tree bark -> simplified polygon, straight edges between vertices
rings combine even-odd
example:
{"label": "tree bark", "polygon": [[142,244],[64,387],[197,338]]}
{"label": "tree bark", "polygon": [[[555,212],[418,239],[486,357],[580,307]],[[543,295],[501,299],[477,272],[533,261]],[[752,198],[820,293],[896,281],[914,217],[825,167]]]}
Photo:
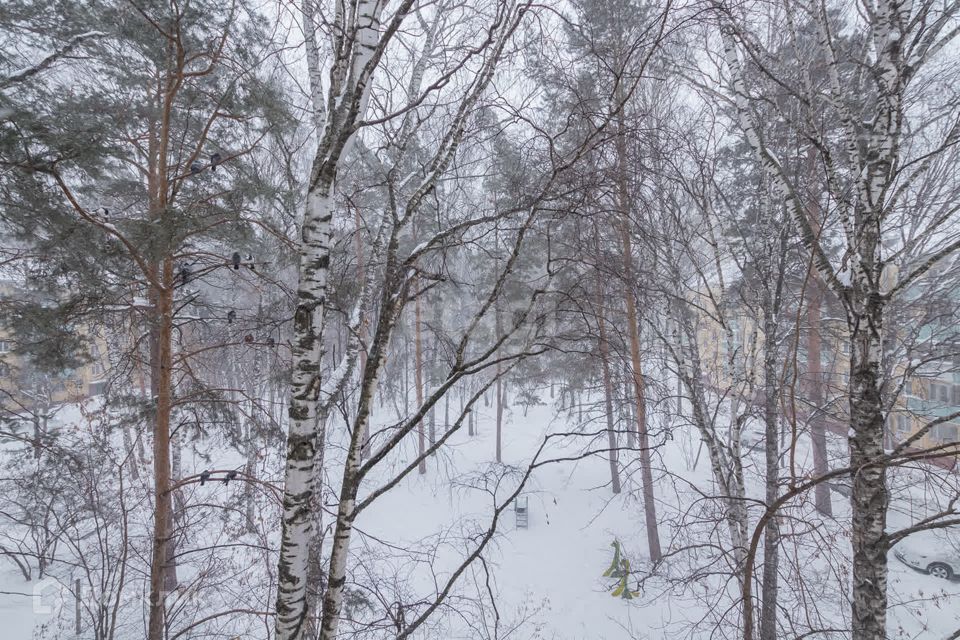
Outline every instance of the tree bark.
{"label": "tree bark", "polygon": [[[423,363],[422,318],[421,296],[417,295],[415,302],[415,319],[414,323],[415,343],[415,387],[417,406],[421,406],[423,402]],[[422,475],[426,473],[426,460],[423,455],[426,449],[425,423],[421,419],[417,426],[418,455],[421,457],[418,466],[418,473]]]}
{"label": "tree bark", "polygon": [[633,278],[633,260],[629,226],[630,199],[627,184],[627,152],[622,111],[618,118],[618,128],[616,138],[617,168],[617,189],[620,218],[619,222],[624,268],[625,298],[630,346],[631,365],[636,414],[645,520],[649,554],[652,562],[658,562],[662,557],[656,511],[651,459],[647,427],[645,401],[645,384],[641,363],[639,337],[639,328],[635,297],[632,290]]}
{"label": "tree bark", "polygon": [[293,368],[288,412],[289,416],[280,557],[278,569],[277,640],[299,639],[307,618],[306,596],[309,548],[313,534],[314,470],[318,448],[323,442],[323,425],[318,425],[316,411],[321,382],[320,373],[330,240],[333,176],[329,174],[315,190],[308,194],[308,210],[304,224],[300,255],[300,281],[294,318],[294,339],[292,347]]}
{"label": "tree bark", "polygon": [[[365,423],[369,421],[372,402],[397,317],[396,298],[391,298],[389,285],[383,289],[387,292],[382,303],[366,369],[362,373],[357,415],[351,434],[351,438],[343,471],[336,521],[322,604],[319,640],[336,640],[346,585],[346,571],[353,526],[356,515],[356,500],[361,480],[360,474],[362,438]],[[388,251],[390,256],[395,255],[397,238],[393,237]],[[388,257],[388,264],[394,260]]]}
{"label": "tree bark", "polygon": [[[314,538],[313,526],[316,512],[315,482],[318,448],[323,446],[325,425],[318,423],[317,414],[321,382],[320,370],[323,344],[324,316],[332,239],[331,224],[334,208],[334,186],[341,158],[346,154],[356,133],[355,123],[365,112],[369,94],[370,68],[380,37],[380,17],[383,5],[373,0],[359,0],[354,7],[349,25],[341,24],[337,36],[347,55],[336,58],[330,73],[329,106],[311,172],[299,242],[299,276],[293,325],[292,364],[288,413],[289,419],[286,458],[275,628],[277,640],[302,640],[308,627],[309,608],[307,598],[310,548]],[[396,10],[404,12],[409,10],[412,0],[405,0]],[[361,442],[361,434],[353,434],[354,440]],[[341,11],[336,20],[347,20]]]}
{"label": "tree bark", "polygon": [[[809,420],[814,472],[815,476],[822,476],[828,472],[828,460],[824,405],[825,396],[821,354],[821,307],[824,293],[816,272],[812,269],[806,280],[806,290],[808,299],[807,316],[807,380],[810,411]],[[814,488],[815,509],[824,516],[832,517],[832,504],[829,486],[825,483],[818,483]],[[816,236],[820,237],[819,195],[810,187],[807,196],[807,217]],[[816,161],[815,148],[810,144],[806,159],[807,165],[806,170],[811,183],[815,181]]]}
{"label": "tree bark", "polygon": [[163,288],[153,287],[152,296],[154,300],[156,328],[155,332],[156,358],[154,367],[155,409],[153,448],[154,494],[155,501],[150,576],[149,610],[147,640],[163,640],[165,636],[165,586],[169,556],[168,547],[171,538],[172,510],[170,443],[170,419],[172,408],[172,327],[174,272],[172,258],[166,258],[161,265]]}
{"label": "tree bark", "polygon": [[[355,242],[355,247],[357,263],[357,272],[358,282],[363,283],[367,281],[366,268],[362,244],[362,221],[359,206],[355,210],[355,223],[356,227]],[[366,368],[367,354],[367,315],[365,311],[361,311],[359,331],[359,337],[361,344],[359,355],[359,370],[361,375]],[[360,457],[365,458],[369,452],[370,431],[368,422],[364,430],[364,439]]]}
{"label": "tree bark", "polygon": [[[810,276],[807,283],[809,299],[807,313],[808,332],[807,337],[807,370],[810,411],[809,421],[812,449],[814,474],[821,477],[829,471],[826,432],[826,415],[824,410],[823,375],[821,360],[821,310],[822,290],[816,277]],[[814,490],[815,506],[818,512],[832,518],[832,504],[829,486],[825,483],[818,483]]]}
{"label": "tree bark", "polygon": [[[777,330],[776,322],[777,310],[774,305],[774,298],[769,289],[772,285],[768,283],[764,289],[764,422],[765,444],[765,501],[768,506],[773,505],[779,497],[779,473],[780,469],[778,415],[777,405],[779,386],[777,382],[778,369]],[[760,635],[761,640],[777,640],[778,581],[780,532],[778,517],[770,517],[764,528],[764,560],[762,577]]]}
{"label": "tree bark", "polygon": [[864,300],[851,331],[850,384],[850,452],[851,466],[858,470],[853,476],[851,507],[853,560],[852,581],[852,640],[878,640],[886,637],[887,581],[887,561],[888,543],[885,531],[887,510],[889,505],[885,466],[871,463],[883,455],[884,424],[879,380],[883,307],[876,292],[869,292],[874,295],[855,296]]}
{"label": "tree bark", "polygon": [[611,486],[614,494],[619,494],[621,490],[621,484],[618,467],[617,444],[614,421],[613,398],[613,389],[609,358],[609,349],[604,318],[604,310],[602,304],[602,290],[598,282],[598,302],[597,306],[598,338],[598,345],[601,361],[603,375],[605,408],[609,453],[608,454],[611,478]]}

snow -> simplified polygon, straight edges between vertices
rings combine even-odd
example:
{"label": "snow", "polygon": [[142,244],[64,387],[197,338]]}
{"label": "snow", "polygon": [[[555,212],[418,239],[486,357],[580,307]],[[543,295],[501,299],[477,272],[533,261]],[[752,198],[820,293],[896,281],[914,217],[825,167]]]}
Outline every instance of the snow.
{"label": "snow", "polygon": [[51,578],[37,579],[27,582],[17,570],[6,565],[0,565],[0,620],[2,624],[0,635],[5,640],[31,640],[40,629],[47,625],[56,624],[55,614],[62,602],[62,590],[60,584]]}
{"label": "snow", "polygon": [[0,574],[0,618],[3,622],[4,635],[12,640],[26,640],[31,638],[32,631],[37,622],[32,605],[32,597],[33,589],[31,583],[25,583],[22,576],[13,568],[8,569],[5,564]]}
{"label": "snow", "polygon": [[[640,596],[630,602],[610,595],[615,580],[601,576],[612,558],[611,542],[619,540],[634,570],[648,567],[637,463],[630,452],[622,452],[624,492],[614,497],[609,490],[609,464],[604,456],[547,464],[535,470],[523,495],[529,496],[529,529],[516,529],[513,508],[504,511],[499,535],[485,553],[502,632],[522,624],[516,638],[571,640],[602,638],[708,638],[710,630],[691,626],[707,615],[706,604],[727,588],[718,577],[706,577],[684,587],[688,569],[681,557],[669,558],[656,575],[643,583]],[[499,504],[515,485],[518,470],[527,464],[546,435],[577,430],[576,419],[551,404],[507,408],[504,427],[505,466],[493,464],[495,415],[493,407],[478,407],[479,435],[469,436],[465,427],[429,462],[426,476],[411,475],[359,516],[349,564],[353,580],[375,583],[386,592],[395,584],[404,598],[429,598],[476,543],[475,533],[486,528],[495,496]],[[907,567],[890,555],[890,637],[943,639],[960,627],[960,581],[942,582]],[[705,457],[692,469],[698,442],[686,426],[674,425],[676,437],[658,449],[654,458],[662,539],[671,549],[684,541],[685,530],[674,526],[680,511],[691,506],[687,483],[709,495],[713,484]],[[808,578],[821,575],[834,582],[832,596],[818,603],[822,615],[844,617],[846,607],[835,579],[849,558],[845,500],[834,493],[837,522],[824,522],[823,539],[834,540],[832,549],[800,549],[797,563]],[[0,616],[4,621],[3,640],[31,640],[31,630],[51,618],[33,613],[32,598],[15,594],[33,591],[8,565],[0,565]],[[924,516],[927,500],[913,472],[906,470],[891,478],[894,505],[890,517],[890,529],[902,527]],[[475,564],[464,576],[451,596],[460,615],[470,617],[471,598],[486,597],[483,565]],[[244,460],[222,448],[211,461],[184,451],[184,470],[242,466]],[[360,500],[410,460],[415,450],[412,443],[364,485]],[[588,437],[566,437],[545,448],[547,457],[573,456],[588,447]],[[756,470],[762,467],[762,442],[745,455],[749,495],[758,496],[762,490]],[[476,638],[475,631],[464,627],[458,616],[446,616],[443,638]],[[214,485],[207,489],[191,488],[206,501],[238,490]],[[810,450],[802,440],[795,460],[801,469],[810,464]],[[830,434],[833,458],[843,458],[844,439]],[[81,419],[78,410],[67,410],[59,418],[65,424]],[[392,417],[380,410],[376,424],[387,425]],[[329,460],[343,454],[331,446]]]}
{"label": "snow", "polygon": [[[666,578],[683,577],[683,564],[668,561],[658,576],[645,583],[641,596],[629,602],[609,595],[614,581],[601,575],[612,559],[611,541],[619,539],[634,568],[647,566],[642,504],[639,500],[639,475],[624,477],[624,492],[618,496],[610,494],[608,461],[599,455],[576,462],[548,465],[536,470],[526,493],[530,496],[529,529],[516,529],[511,508],[489,561],[501,615],[525,620],[531,638],[564,638],[667,637],[667,629],[680,630],[706,614],[694,591],[678,592]],[[471,438],[465,431],[454,436],[446,458],[431,462],[427,477],[413,477],[365,512],[358,523],[370,550],[373,539],[408,548],[450,529],[460,532],[472,518],[484,523],[483,513],[489,511],[490,496],[466,479],[461,469],[486,469],[494,449],[494,409],[480,409],[480,434]],[[960,596],[960,583],[943,583],[903,566],[890,555],[891,628],[938,633],[941,639],[960,626],[960,612],[944,606],[945,599]],[[512,408],[504,428],[505,463],[523,466],[546,434],[572,429],[566,414],[559,415],[554,405],[531,407],[526,418],[519,407]],[[663,478],[665,469],[708,491],[713,483],[705,459],[691,472],[688,448],[697,444],[688,432],[667,443],[658,455],[658,495],[662,520],[675,519],[677,505],[666,504],[677,484]],[[849,539],[842,527],[835,526],[837,547],[827,557],[815,550],[808,569],[829,575],[837,558],[849,557]],[[431,570],[443,574],[464,551],[441,553]],[[584,448],[583,439],[568,442],[552,452],[557,455],[571,454]],[[803,444],[796,455],[798,465],[812,465],[810,450]],[[662,523],[661,538],[675,542],[683,536]],[[910,518],[893,510],[890,525],[904,526]],[[835,495],[834,500],[839,522],[843,522],[846,504]],[[747,493],[758,497],[763,490],[755,476]],[[841,438],[834,438],[835,458],[846,445]],[[759,468],[764,449],[753,450],[754,464]],[[428,594],[433,584],[424,578],[420,586]],[[635,470],[637,463],[621,458],[628,470]],[[837,615],[845,613],[844,604],[836,603]],[[708,629],[703,634],[680,637],[709,637]]]}

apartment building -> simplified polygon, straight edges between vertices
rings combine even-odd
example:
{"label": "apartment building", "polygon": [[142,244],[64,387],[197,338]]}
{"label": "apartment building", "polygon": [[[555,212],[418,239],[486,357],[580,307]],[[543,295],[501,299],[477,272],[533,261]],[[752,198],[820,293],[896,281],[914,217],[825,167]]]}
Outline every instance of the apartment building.
{"label": "apartment building", "polygon": [[[932,421],[948,419],[927,430],[923,436],[912,443],[911,449],[925,449],[960,441],[960,417],[951,417],[960,412],[960,354],[944,358],[926,352],[923,359],[930,361],[924,366],[910,365],[902,353],[903,361],[888,367],[889,385],[894,389],[902,384],[902,389],[888,417],[888,447],[902,442],[926,428]],[[697,342],[705,382],[719,392],[733,391],[737,381],[752,376],[755,402],[762,399],[763,378],[762,355],[765,336],[753,310],[747,309],[734,287],[729,287],[721,299],[719,292],[698,292],[695,306],[704,310],[697,314]],[[823,405],[818,409],[826,414],[828,428],[842,436],[846,436],[849,411],[846,394],[849,381],[849,350],[848,333],[842,310],[835,302],[824,302],[818,330],[820,337],[820,377]],[[781,344],[788,364],[783,372],[788,385],[796,377],[794,392],[798,414],[802,416],[814,409],[807,404],[807,391],[812,383],[807,353],[808,318],[794,314],[785,316]],[[902,334],[900,342],[912,341],[919,346],[914,349],[894,349],[892,353],[909,352],[915,359],[925,343],[941,346],[950,342],[955,327],[928,327],[929,317],[919,314],[914,318],[905,318],[896,335]],[[915,320],[919,325],[908,325]]]}
{"label": "apartment building", "polygon": [[[109,371],[108,346],[103,336],[93,327],[83,325],[72,328],[84,337],[89,349],[87,356],[78,366],[51,373],[35,366],[26,358],[19,354],[17,338],[7,326],[0,322],[0,419],[15,421],[21,419],[31,419],[34,414],[47,411],[50,407],[65,403],[74,402],[103,393]],[[0,303],[13,301],[19,296],[28,295],[23,288],[12,281],[0,281]]]}

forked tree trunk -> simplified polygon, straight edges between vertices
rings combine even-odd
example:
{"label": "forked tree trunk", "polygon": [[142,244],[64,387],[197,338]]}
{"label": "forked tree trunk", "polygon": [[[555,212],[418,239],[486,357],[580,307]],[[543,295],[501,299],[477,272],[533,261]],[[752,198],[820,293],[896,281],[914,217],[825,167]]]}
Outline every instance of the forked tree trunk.
{"label": "forked tree trunk", "polygon": [[[334,186],[342,157],[347,154],[356,132],[356,124],[366,111],[371,79],[381,38],[380,21],[384,3],[373,0],[357,0],[348,13],[340,6],[333,17],[337,24],[333,37],[340,53],[333,62],[329,75],[327,105],[321,104],[316,50],[309,52],[315,115],[324,114],[324,122],[310,175],[306,198],[306,208],[299,238],[299,276],[293,326],[292,357],[281,540],[277,575],[278,581],[275,627],[276,640],[302,640],[307,630],[310,610],[307,597],[310,549],[314,539],[316,464],[319,450],[323,446],[325,425],[318,423],[318,400],[321,389],[321,364],[326,296],[332,239],[331,222],[334,210]],[[304,12],[310,23],[305,29],[313,35],[314,8],[312,4]],[[403,0],[396,8],[399,15],[405,15],[412,7],[412,0]],[[362,434],[354,434],[357,442],[362,443]]]}
{"label": "forked tree trunk", "polygon": [[[852,197],[840,213],[846,221],[846,258],[851,274],[849,285],[841,282],[794,187],[768,149],[754,124],[732,25],[720,28],[742,129],[767,174],[774,180],[822,279],[844,302],[850,334],[849,429],[850,463],[853,471],[851,531],[853,557],[851,611],[852,640],[880,640],[886,637],[887,581],[887,552],[890,545],[884,531],[889,501],[883,452],[884,427],[880,372],[883,343],[883,320],[885,301],[895,292],[881,293],[880,284],[884,263],[881,259],[882,227],[890,200],[889,190],[902,162],[900,137],[904,128],[906,87],[926,60],[924,54],[908,62],[904,56],[904,41],[934,43],[946,27],[944,20],[931,23],[916,17],[913,6],[892,0],[879,0],[867,17],[867,26],[875,42],[872,73],[878,95],[868,97],[871,118],[855,121],[840,100],[836,99],[844,127],[845,142],[854,164],[855,183],[843,191]],[[816,14],[820,50],[827,54],[831,91],[837,97],[842,90],[825,12]],[[952,31],[941,43],[921,51],[936,51],[957,36]],[[901,273],[900,287],[911,277]],[[956,245],[948,245],[947,251],[956,251]]]}
{"label": "forked tree trunk", "polygon": [[[353,427],[344,465],[335,526],[326,577],[327,581],[323,596],[319,640],[336,640],[345,596],[347,562],[354,521],[356,517],[356,501],[361,479],[360,469],[361,463],[360,453],[364,423],[369,421],[373,398],[386,357],[390,341],[397,319],[396,300],[387,294],[382,304],[366,367],[361,376],[361,382],[357,404],[358,408],[356,420]],[[392,238],[388,253],[388,263],[392,262],[396,251],[396,238]]]}
{"label": "forked tree trunk", "polygon": [[[357,516],[357,494],[366,469],[373,467],[411,433],[407,428],[397,434],[398,440],[371,454],[361,468],[361,451],[373,400],[389,346],[403,303],[410,291],[409,282],[404,282],[408,266],[397,261],[398,235],[403,229],[402,223],[394,227],[386,247],[384,271],[386,275],[375,329],[366,366],[361,379],[356,414],[343,467],[337,513],[323,593],[319,640],[336,640],[346,593],[347,567],[354,520]],[[306,577],[306,546],[312,537],[309,526],[289,538],[286,534],[288,518],[297,515],[285,496],[284,513],[285,535],[281,549],[280,590],[286,597],[278,597],[277,640],[300,640],[304,626],[303,587]],[[473,89],[467,96],[439,150],[428,176],[406,204],[406,219],[413,220],[421,203],[436,187],[436,182],[449,165],[466,129],[466,118],[492,78],[492,72],[510,33],[519,23],[522,12],[517,12],[515,21],[501,25],[506,30],[494,54],[488,57]],[[353,13],[357,18],[357,41],[353,45],[356,51],[352,73],[345,76],[348,82],[371,71],[376,65],[371,55],[384,49],[377,46],[379,38],[387,39],[399,29],[403,18],[411,13],[414,0],[403,0],[393,9],[392,18],[383,35],[379,35],[379,18],[385,4],[375,0],[360,0],[354,4]],[[287,498],[291,492],[291,470],[299,473],[293,444],[288,449]],[[329,214],[324,219],[324,241],[323,273],[325,278],[329,260]],[[297,561],[298,574],[285,569],[283,553],[289,546],[291,558]],[[358,118],[366,109],[362,106],[353,111],[346,125],[351,133]],[[300,417],[291,399],[291,440],[297,432],[294,424]],[[306,359],[295,359],[294,397],[298,388],[298,369],[307,364]],[[297,339],[306,345],[304,338],[313,336],[295,325]],[[306,507],[311,508],[310,485],[305,485]],[[337,168],[335,163],[329,165],[330,187]],[[301,286],[305,280],[304,265],[301,265]],[[337,95],[330,104],[344,104]],[[421,426],[423,416],[417,413],[417,426]],[[329,212],[330,189],[322,193],[327,196]],[[312,464],[302,466],[310,471],[312,476]],[[365,102],[358,96],[352,96],[354,101]],[[299,478],[293,477],[295,492]],[[324,176],[324,164],[318,175]],[[316,313],[322,311],[322,299]],[[317,376],[311,375],[318,388]]]}

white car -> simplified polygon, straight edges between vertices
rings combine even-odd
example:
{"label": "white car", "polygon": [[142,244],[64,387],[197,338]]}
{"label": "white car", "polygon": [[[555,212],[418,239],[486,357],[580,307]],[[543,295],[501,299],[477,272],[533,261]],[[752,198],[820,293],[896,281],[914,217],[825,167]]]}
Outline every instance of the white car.
{"label": "white car", "polygon": [[954,577],[960,577],[960,553],[956,549],[952,549],[947,545],[939,545],[899,544],[894,550],[895,557],[908,566],[926,573],[936,578],[948,580]]}

